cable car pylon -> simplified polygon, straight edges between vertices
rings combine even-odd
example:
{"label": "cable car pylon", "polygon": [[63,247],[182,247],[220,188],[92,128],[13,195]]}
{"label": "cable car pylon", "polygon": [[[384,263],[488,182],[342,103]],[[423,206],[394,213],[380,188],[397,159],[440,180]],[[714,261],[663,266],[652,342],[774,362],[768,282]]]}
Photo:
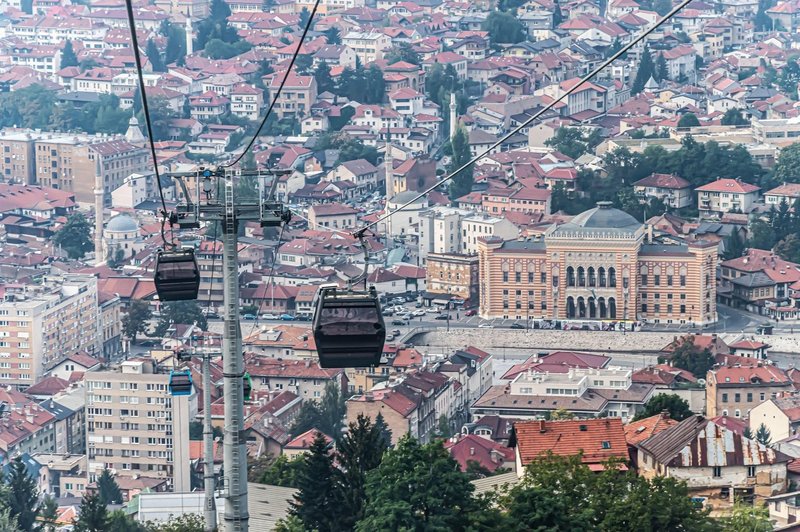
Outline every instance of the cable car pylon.
{"label": "cable car pylon", "polygon": [[[243,415],[244,391],[244,367],[240,321],[240,300],[238,272],[238,224],[250,221],[259,222],[262,227],[278,227],[291,220],[291,213],[283,204],[272,200],[272,193],[265,199],[263,183],[259,182],[259,200],[235,199],[233,173],[201,168],[196,178],[196,202],[192,201],[181,175],[171,175],[179,181],[187,202],[178,206],[176,216],[178,226],[182,228],[198,228],[201,222],[220,223],[222,247],[224,326],[222,347],[224,388],[224,434],[223,449],[224,471],[224,531],[229,532],[247,532],[249,519],[247,496],[247,469],[246,440]],[[215,197],[216,186],[213,179],[223,179],[221,197]],[[253,175],[260,178],[268,174],[259,172],[240,172],[239,175]],[[200,180],[206,201],[200,201]],[[276,180],[280,172],[273,170],[268,173]]]}

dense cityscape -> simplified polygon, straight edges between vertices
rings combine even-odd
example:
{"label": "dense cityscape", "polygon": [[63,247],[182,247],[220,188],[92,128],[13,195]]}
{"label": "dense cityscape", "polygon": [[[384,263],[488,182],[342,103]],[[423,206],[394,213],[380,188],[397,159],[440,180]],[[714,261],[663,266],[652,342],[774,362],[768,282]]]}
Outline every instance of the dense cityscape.
{"label": "dense cityscape", "polygon": [[[0,532],[101,532],[475,530],[732,531],[800,530],[800,219],[800,3],[796,0],[478,0],[0,0]],[[318,322],[325,287],[351,292],[356,280],[371,288],[386,329],[378,364],[343,368],[325,362]],[[157,281],[162,260],[191,250],[199,281],[191,297],[168,298]]]}

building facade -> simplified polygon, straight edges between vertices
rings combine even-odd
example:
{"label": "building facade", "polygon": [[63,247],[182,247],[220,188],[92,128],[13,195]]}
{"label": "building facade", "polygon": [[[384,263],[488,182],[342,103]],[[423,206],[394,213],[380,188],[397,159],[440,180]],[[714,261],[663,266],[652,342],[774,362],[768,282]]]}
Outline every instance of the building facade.
{"label": "building facade", "polygon": [[431,294],[445,294],[459,298],[471,304],[477,303],[479,299],[479,263],[477,255],[466,255],[454,253],[430,253],[427,258],[426,277],[426,289]]}
{"label": "building facade", "polygon": [[15,291],[6,286],[5,298],[0,304],[0,386],[12,386],[23,389],[36,383],[47,370],[53,367],[73,353],[83,350],[96,355],[100,349],[99,310],[96,277],[84,275],[68,275],[63,278],[46,280],[43,287],[37,287],[37,291],[22,289]]}
{"label": "building facade", "polygon": [[145,359],[136,359],[123,362],[119,371],[94,372],[87,376],[86,389],[88,468],[92,481],[105,468],[116,470],[118,476],[134,477],[139,476],[163,479],[172,479],[174,491],[189,491],[189,396],[174,397],[168,392],[169,374],[155,373],[155,362]]}
{"label": "building facade", "polygon": [[480,262],[480,313],[483,318],[600,320],[706,324],[717,321],[716,293],[717,244],[700,241],[682,245],[653,243],[649,228],[626,213],[612,208],[610,202],[600,202],[597,208],[581,213],[565,224],[554,224],[540,237],[507,241],[497,238],[483,238],[478,243]]}

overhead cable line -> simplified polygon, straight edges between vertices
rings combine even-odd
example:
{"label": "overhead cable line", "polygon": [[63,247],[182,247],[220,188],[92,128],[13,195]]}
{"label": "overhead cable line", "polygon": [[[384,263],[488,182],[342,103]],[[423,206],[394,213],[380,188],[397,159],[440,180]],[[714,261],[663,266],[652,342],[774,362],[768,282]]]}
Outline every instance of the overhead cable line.
{"label": "overhead cable line", "polygon": [[[315,0],[314,5],[299,41],[294,51],[288,67],[275,94],[271,96],[271,101],[267,111],[251,139],[241,153],[232,162],[221,165],[221,168],[229,168],[236,165],[253,146],[263,128],[267,122],[290,74],[294,66],[301,47],[304,43],[313,21],[321,0]],[[129,2],[132,0],[125,0]]]}
{"label": "overhead cable line", "polygon": [[476,156],[433,185],[429,187],[393,211],[385,213],[356,231],[352,234],[357,238],[361,236],[368,230],[410,206],[443,184],[449,181],[484,157],[490,154],[502,144],[528,126],[559,103],[579,89],[617,59],[639,43],[688,5],[693,0],[683,0],[677,6],[640,35],[624,46],[588,74],[581,78],[579,82],[530,117]]}
{"label": "overhead cable line", "polygon": [[[141,55],[136,31],[132,0],[125,0],[133,51],[137,72],[137,76],[143,111],[151,155],[162,208],[162,216],[165,221],[169,218],[169,216],[161,181],[159,170],[152,125],[146,92]],[[162,221],[161,236],[165,244],[173,245],[167,242],[164,230],[164,224]]]}

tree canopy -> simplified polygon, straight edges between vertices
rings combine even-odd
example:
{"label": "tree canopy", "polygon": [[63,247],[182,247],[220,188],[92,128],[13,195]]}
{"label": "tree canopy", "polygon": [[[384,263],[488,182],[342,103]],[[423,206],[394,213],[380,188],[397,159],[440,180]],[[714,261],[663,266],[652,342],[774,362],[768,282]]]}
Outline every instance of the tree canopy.
{"label": "tree canopy", "polygon": [[639,94],[644,88],[649,79],[655,75],[655,66],[648,46],[645,46],[643,50],[635,78],[631,88],[631,94],[634,95]]}
{"label": "tree canopy", "polygon": [[571,127],[560,127],[556,132],[554,136],[545,141],[545,145],[551,147],[575,160],[586,153],[591,152],[602,142],[602,137],[599,129],[594,128],[587,132],[581,128]]}
{"label": "tree canopy", "polygon": [[679,339],[673,347],[673,351],[670,360],[673,366],[690,371],[696,378],[705,378],[708,371],[716,362],[709,348],[701,348],[695,344],[693,335],[688,335]]}
{"label": "tree canopy", "polygon": [[74,66],[78,66],[78,60],[73,48],[72,41],[67,40],[61,52],[61,61],[60,65],[62,69],[63,68]]}
{"label": "tree canopy", "polygon": [[[457,129],[450,145],[451,161],[447,168],[449,175],[472,159],[468,141],[468,136],[465,130],[461,126]],[[474,180],[472,164],[454,177],[450,183],[450,195],[451,199],[455,199],[465,195],[471,192]]]}
{"label": "tree canopy", "polygon": [[800,143],[794,143],[784,148],[782,148],[779,155],[774,168],[774,174],[775,180],[779,182],[796,183],[800,183]]}
{"label": "tree canopy", "polygon": [[196,323],[201,330],[207,330],[207,320],[197,300],[189,300],[185,301],[172,301],[164,303],[161,308],[161,316],[156,327],[156,336],[163,336],[171,325],[178,324],[190,325]]}
{"label": "tree canopy", "polygon": [[689,112],[682,115],[678,122],[677,126],[680,128],[687,128],[696,127],[700,125],[700,123],[697,117],[694,113]]}
{"label": "tree canopy", "polygon": [[94,247],[91,237],[91,229],[90,225],[82,213],[77,212],[69,216],[69,217],[64,225],[54,234],[53,239],[54,244],[60,247],[67,252],[68,256],[73,259],[80,259]]}
{"label": "tree canopy", "polygon": [[665,394],[661,393],[651,398],[647,403],[643,411],[633,419],[636,420],[645,418],[662,413],[665,410],[669,412],[670,418],[675,420],[680,421],[689,417],[693,414],[687,401],[675,394]]}
{"label": "tree canopy", "polygon": [[510,13],[501,11],[492,11],[484,21],[481,26],[482,30],[487,31],[489,35],[490,41],[494,44],[513,44],[525,40],[525,31],[524,27],[517,17]]}
{"label": "tree canopy", "polygon": [[97,484],[98,494],[102,503],[106,505],[115,504],[120,504],[123,502],[121,490],[115,479],[113,478],[109,469],[104,468],[97,480]]}
{"label": "tree canopy", "polygon": [[122,329],[125,336],[130,339],[134,344],[138,335],[147,331],[147,322],[152,318],[152,310],[149,303],[143,300],[132,300],[126,312],[122,318]]}

